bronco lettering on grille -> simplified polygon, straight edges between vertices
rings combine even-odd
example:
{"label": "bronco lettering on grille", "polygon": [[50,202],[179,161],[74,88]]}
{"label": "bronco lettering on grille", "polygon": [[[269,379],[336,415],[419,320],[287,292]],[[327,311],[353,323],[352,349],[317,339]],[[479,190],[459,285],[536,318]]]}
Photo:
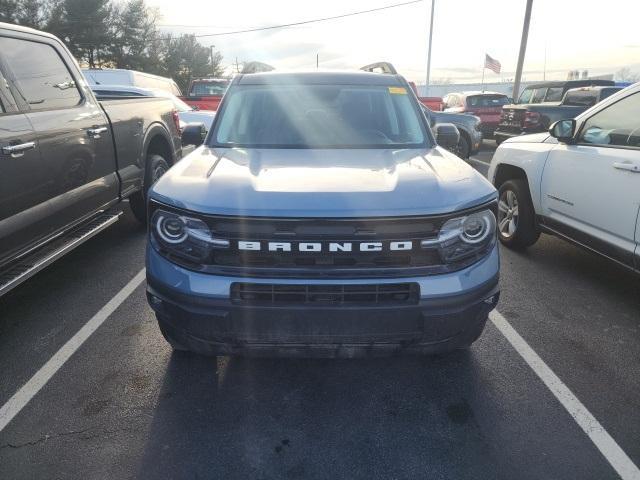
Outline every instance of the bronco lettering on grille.
{"label": "bronco lettering on grille", "polygon": [[354,251],[367,252],[378,252],[386,250],[393,251],[408,251],[413,249],[413,241],[394,241],[386,243],[380,242],[278,242],[238,241],[238,249],[245,251],[259,251],[266,250],[276,252],[289,252],[293,251],[306,252],[320,252],[324,251],[333,252],[350,252]]}

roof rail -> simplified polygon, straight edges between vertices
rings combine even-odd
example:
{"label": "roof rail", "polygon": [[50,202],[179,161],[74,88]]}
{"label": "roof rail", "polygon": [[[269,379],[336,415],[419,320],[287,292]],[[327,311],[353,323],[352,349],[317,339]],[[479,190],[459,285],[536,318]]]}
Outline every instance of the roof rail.
{"label": "roof rail", "polygon": [[241,73],[246,74],[265,72],[271,71],[276,69],[274,67],[265,63],[256,61],[250,61],[245,64],[243,68]]}
{"label": "roof rail", "polygon": [[393,65],[389,62],[377,62],[361,67],[360,70],[375,73],[392,74],[396,74],[398,73]]}

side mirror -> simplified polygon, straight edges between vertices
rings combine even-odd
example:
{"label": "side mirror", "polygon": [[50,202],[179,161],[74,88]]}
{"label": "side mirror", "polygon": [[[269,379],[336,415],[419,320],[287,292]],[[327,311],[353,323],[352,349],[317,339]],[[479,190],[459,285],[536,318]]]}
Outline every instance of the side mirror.
{"label": "side mirror", "polygon": [[183,146],[193,145],[195,146],[199,146],[203,143],[207,133],[206,126],[202,123],[191,123],[186,126],[183,130],[181,138]]}
{"label": "side mirror", "polygon": [[428,121],[429,125],[432,130],[435,125],[435,119],[431,113],[431,110],[427,107],[421,103],[421,107]]}
{"label": "side mirror", "polygon": [[576,123],[575,119],[568,119],[564,120],[560,120],[553,123],[549,129],[549,134],[563,143],[573,143],[576,127]]}
{"label": "side mirror", "polygon": [[437,144],[445,148],[449,148],[454,147],[458,144],[460,136],[459,131],[456,126],[450,123],[442,123],[436,125],[435,129],[436,139]]}

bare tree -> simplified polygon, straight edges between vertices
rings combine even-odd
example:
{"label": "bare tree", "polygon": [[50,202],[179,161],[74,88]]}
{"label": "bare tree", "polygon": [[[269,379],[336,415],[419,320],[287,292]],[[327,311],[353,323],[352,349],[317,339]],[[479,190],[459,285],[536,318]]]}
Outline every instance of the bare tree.
{"label": "bare tree", "polygon": [[630,82],[634,83],[640,81],[640,74],[632,71],[629,67],[623,67],[616,72],[615,76],[616,80],[624,82]]}

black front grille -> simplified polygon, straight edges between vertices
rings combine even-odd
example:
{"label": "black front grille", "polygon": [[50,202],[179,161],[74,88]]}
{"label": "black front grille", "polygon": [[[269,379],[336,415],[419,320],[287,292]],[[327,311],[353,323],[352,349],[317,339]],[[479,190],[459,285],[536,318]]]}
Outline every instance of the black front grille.
{"label": "black front grille", "polygon": [[247,283],[233,283],[231,287],[231,298],[234,303],[249,305],[310,305],[321,306],[344,305],[408,305],[417,304],[419,297],[419,286],[415,283],[380,284],[320,285],[298,285]]}
{"label": "black front grille", "polygon": [[[217,236],[230,240],[230,248],[215,250],[209,264],[220,268],[286,270],[291,273],[298,271],[315,271],[324,270],[336,274],[338,270],[345,271],[398,268],[429,267],[440,265],[441,261],[437,251],[421,249],[420,244],[421,240],[435,237],[446,218],[440,217],[351,219],[293,219],[208,217],[207,223]],[[238,249],[238,241],[249,241],[260,242],[260,252]],[[364,242],[379,242],[383,245],[381,251],[360,251],[359,245]],[[329,252],[330,243],[352,243],[352,251]],[[291,245],[291,251],[272,251],[268,249],[269,242],[283,242]],[[300,243],[316,242],[322,245],[322,251],[300,251]],[[412,242],[412,250],[391,250],[391,242]]]}
{"label": "black front grille", "polygon": [[[172,261],[192,270],[216,274],[245,277],[328,278],[368,278],[403,277],[440,274],[458,270],[474,262],[478,258],[469,258],[457,264],[443,262],[438,249],[426,249],[421,247],[422,240],[437,238],[442,225],[453,215],[414,216],[410,217],[341,218],[297,218],[241,217],[210,215],[198,215],[208,226],[216,238],[229,241],[229,248],[215,248],[203,263],[192,264],[155,244],[157,248]],[[321,251],[300,251],[303,243],[321,243]],[[260,244],[260,250],[239,249],[239,242],[256,242]],[[331,244],[348,244],[352,245],[351,251],[330,251]],[[360,245],[372,242],[382,246],[378,251],[362,251]],[[270,243],[286,243],[291,248],[287,251],[268,249]],[[412,249],[391,249],[395,242],[410,243]],[[168,210],[183,213],[178,209],[162,206]],[[455,215],[463,215],[466,211],[458,211]]]}

